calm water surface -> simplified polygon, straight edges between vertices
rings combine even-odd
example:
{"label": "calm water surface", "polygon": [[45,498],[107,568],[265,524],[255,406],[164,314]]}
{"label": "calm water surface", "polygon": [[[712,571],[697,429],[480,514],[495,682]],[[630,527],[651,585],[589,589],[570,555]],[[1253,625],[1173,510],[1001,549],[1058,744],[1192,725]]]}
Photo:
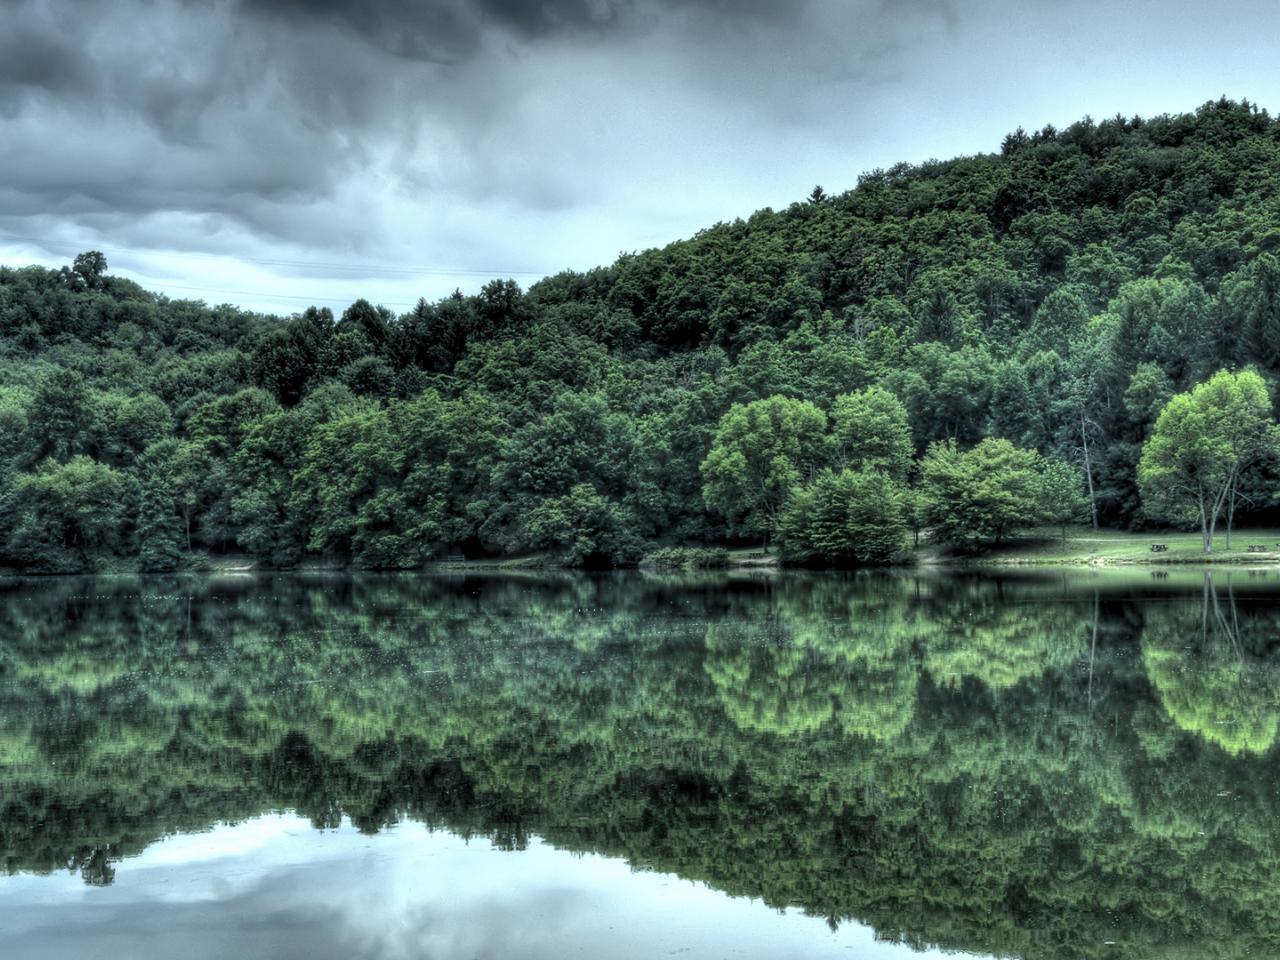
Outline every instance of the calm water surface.
{"label": "calm water surface", "polygon": [[930,574],[769,579],[309,577],[42,580],[0,584],[0,956],[27,958],[368,958],[899,957],[948,953],[1035,958],[1280,956],[1280,580],[1275,573],[1197,572],[951,578]]}

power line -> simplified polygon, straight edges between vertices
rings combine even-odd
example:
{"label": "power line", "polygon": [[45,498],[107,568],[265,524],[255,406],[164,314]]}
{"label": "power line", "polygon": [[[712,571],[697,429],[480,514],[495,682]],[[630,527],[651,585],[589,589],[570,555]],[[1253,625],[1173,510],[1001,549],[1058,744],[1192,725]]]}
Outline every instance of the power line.
{"label": "power line", "polygon": [[[215,288],[164,283],[165,290],[180,290],[213,293],[218,293],[243,297],[258,297],[270,300],[287,300],[308,303],[326,303],[349,304],[353,302],[348,298],[315,297],[250,291],[222,288]],[[412,303],[378,300],[379,305],[409,308],[415,307],[417,302]]]}
{"label": "power line", "polygon": [[[348,262],[344,263],[268,258],[256,258],[231,255],[170,251],[171,254],[185,259],[210,261],[227,260],[256,265],[361,272],[371,276],[380,275],[413,277],[418,276],[495,277],[533,276],[540,277],[547,275],[547,271],[457,268],[430,266],[402,267]],[[73,243],[0,232],[0,238],[53,250],[57,249],[80,252],[85,248]],[[103,251],[105,253],[138,256],[146,256],[146,251],[116,247]]]}
{"label": "power line", "polygon": [[[277,259],[237,257],[228,255],[189,253],[174,251],[175,255],[185,259],[212,261],[230,260],[258,265],[356,271],[391,277],[448,276],[462,278],[508,276],[545,276],[545,271],[504,271],[422,267],[414,268]],[[351,298],[308,296],[231,288],[169,283],[154,276],[143,274],[148,283],[162,287],[164,291],[174,290],[218,294],[238,298],[255,298],[266,301],[312,303],[350,304]],[[0,231],[0,239],[29,244],[45,249],[83,252],[84,246],[65,241],[41,239]],[[381,305],[411,309],[417,302],[379,300]],[[121,253],[139,255],[141,251],[110,248],[103,253]]]}

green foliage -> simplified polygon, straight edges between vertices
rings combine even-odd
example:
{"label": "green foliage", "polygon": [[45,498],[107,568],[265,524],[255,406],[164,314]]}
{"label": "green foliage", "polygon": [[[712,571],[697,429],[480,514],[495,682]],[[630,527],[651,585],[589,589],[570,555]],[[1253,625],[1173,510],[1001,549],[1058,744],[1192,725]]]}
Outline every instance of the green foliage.
{"label": "green foliage", "polygon": [[384,407],[364,402],[347,407],[314,428],[300,456],[291,499],[293,509],[309,516],[307,548],[316,551],[334,551],[351,557],[357,565],[374,568],[412,568],[437,552],[444,541],[450,467],[438,457],[416,457],[422,447],[441,442],[427,431],[439,430],[439,399],[428,393],[411,405]]}
{"label": "green foliage", "polygon": [[779,531],[786,557],[801,563],[820,562],[839,565],[887,563],[897,558],[904,545],[908,526],[900,483],[879,470],[860,471],[845,469],[838,472],[826,471],[818,475],[813,482],[795,491],[779,520]]}
{"label": "green foliage", "polygon": [[590,484],[576,484],[565,496],[542,499],[530,512],[524,523],[528,545],[533,549],[548,552],[569,566],[580,567],[623,565],[635,562],[640,552],[640,546],[633,532],[634,523],[619,506],[605,499]]}
{"label": "green foliage", "polygon": [[565,548],[567,556],[587,556],[568,544],[566,518],[575,516],[599,532],[614,523],[635,523],[624,513],[622,503],[633,443],[634,422],[613,409],[608,397],[602,392],[583,393],[567,391],[556,395],[547,414],[527,423],[498,441],[498,454],[490,479],[491,507],[479,533],[511,553],[536,550],[553,543]]}
{"label": "green foliage", "polygon": [[296,318],[283,327],[269,331],[254,346],[250,359],[253,379],[256,383],[275,395],[282,404],[292,406],[300,400],[310,379],[317,373],[320,354],[330,333],[325,323],[317,322],[318,316],[314,318],[300,317]]}
{"label": "green foliage", "polygon": [[883,388],[872,386],[862,391],[837,397],[832,408],[832,439],[837,463],[850,466],[862,471],[878,470],[901,482],[905,480],[910,468],[914,448],[908,414],[905,408],[893,394]]}
{"label": "green foliage", "polygon": [[72,272],[84,289],[100,289],[104,284],[104,276],[108,265],[105,255],[98,251],[88,251],[79,254],[74,258]]}
{"label": "green foliage", "polygon": [[1019,448],[1003,439],[987,439],[966,452],[950,441],[932,444],[921,464],[921,479],[926,519],[935,539],[965,549],[972,549],[986,542],[999,542],[1019,527],[1036,523],[1042,516],[1040,459],[1035,451]]}
{"label": "green foliage", "polygon": [[1085,522],[1089,517],[1089,502],[1085,494],[1083,479],[1079,471],[1075,467],[1060,460],[1052,459],[1043,462],[1038,482],[1037,499],[1040,517],[1044,522],[1061,526],[1064,545],[1067,525]]}
{"label": "green foliage", "polygon": [[30,433],[34,442],[30,456],[34,461],[50,456],[61,460],[83,451],[88,427],[91,422],[89,392],[82,375],[72,369],[56,368],[41,378],[33,395],[28,415]]}
{"label": "green foliage", "polygon": [[144,480],[140,491],[136,532],[138,543],[138,568],[145,572],[169,572],[178,568],[182,559],[181,537],[182,533],[180,521],[172,508],[173,490],[160,482]]}
{"label": "green foliage", "polygon": [[1142,363],[1135,368],[1124,396],[1125,407],[1134,423],[1144,435],[1154,423],[1173,394],[1172,380],[1164,370],[1154,364]]}
{"label": "green foliage", "polygon": [[118,547],[124,538],[124,522],[129,482],[117,470],[79,454],[64,464],[50,459],[40,464],[35,471],[18,477],[0,502],[0,527],[8,532],[4,552],[10,563],[36,571],[77,571],[91,568],[95,558]]}
{"label": "green foliage", "polygon": [[1144,507],[1150,515],[1183,522],[1199,523],[1206,553],[1211,551],[1215,528],[1221,513],[1232,511],[1237,488],[1247,470],[1276,448],[1276,428],[1271,416],[1271,403],[1265,383],[1257,373],[1247,370],[1235,375],[1223,370],[1189,392],[1175,395],[1164,407],[1145,446],[1137,469]]}
{"label": "green foliage", "polygon": [[720,420],[709,452],[701,467],[704,499],[709,509],[716,510],[728,518],[735,529],[766,537],[776,529],[778,513],[794,487],[823,463],[827,415],[810,401],[778,396],[745,404],[735,404]]}
{"label": "green foliage", "polygon": [[[1186,115],[1110,120],[1011,134],[998,152],[867,173],[853,189],[754,213],[586,272],[564,271],[524,289],[505,279],[397,314],[368,300],[278,317],[164,297],[109,273],[103,255],[89,250],[60,270],[0,267],[0,495],[7,497],[48,458],[63,464],[80,455],[113,469],[149,503],[127,501],[125,530],[85,558],[47,557],[37,563],[136,565],[144,541],[130,526],[146,512],[170,523],[160,503],[172,496],[182,529],[180,566],[209,553],[247,549],[263,565],[292,566],[321,551],[332,562],[405,568],[443,554],[476,557],[527,554],[539,543],[561,556],[589,556],[571,547],[573,524],[622,523],[639,548],[769,535],[789,494],[827,468],[886,471],[900,485],[917,472],[910,459],[948,440],[964,450],[995,438],[1081,468],[1093,522],[1123,529],[1200,512],[1170,481],[1141,482],[1139,462],[1164,406],[1219,370],[1255,370],[1265,384],[1280,380],[1280,232],[1276,231],[1280,123],[1250,103],[1215,100]],[[1263,452],[1220,493],[1228,533],[1239,515],[1274,522],[1274,466]],[[742,421],[744,409],[809,404],[784,435]],[[146,450],[170,449],[167,481],[147,481]],[[1004,523],[959,539],[974,546]],[[925,509],[907,511],[919,530]]]}
{"label": "green foliage", "polygon": [[729,552],[724,548],[665,547],[645,553],[640,562],[641,567],[659,570],[686,571],[724,569],[729,565]]}

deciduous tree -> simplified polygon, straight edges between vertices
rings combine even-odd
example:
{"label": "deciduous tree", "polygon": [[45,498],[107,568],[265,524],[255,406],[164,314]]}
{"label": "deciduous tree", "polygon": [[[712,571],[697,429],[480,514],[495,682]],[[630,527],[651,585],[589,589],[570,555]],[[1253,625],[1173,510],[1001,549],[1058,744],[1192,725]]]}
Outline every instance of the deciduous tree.
{"label": "deciduous tree", "polygon": [[1175,395],[1161,411],[1149,440],[1144,444],[1137,472],[1144,508],[1149,516],[1178,521],[1196,521],[1200,527],[1204,553],[1211,553],[1216,524],[1225,513],[1233,523],[1236,491],[1242,474],[1275,445],[1275,428],[1271,416],[1271,404],[1264,381],[1252,370],[1234,374],[1223,370],[1189,392]]}
{"label": "deciduous tree", "polygon": [[708,509],[721,513],[740,531],[763,536],[767,550],[769,535],[776,529],[778,513],[792,489],[822,466],[827,422],[826,413],[808,401],[778,395],[746,404],[736,404],[721,418],[707,458],[702,462],[703,494]]}

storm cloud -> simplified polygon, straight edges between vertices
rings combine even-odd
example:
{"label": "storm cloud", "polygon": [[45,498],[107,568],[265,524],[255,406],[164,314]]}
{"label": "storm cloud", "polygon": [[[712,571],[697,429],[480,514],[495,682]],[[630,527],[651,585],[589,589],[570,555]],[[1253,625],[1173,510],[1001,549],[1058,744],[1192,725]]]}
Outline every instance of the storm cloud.
{"label": "storm cloud", "polygon": [[674,240],[713,222],[799,199],[816,182],[840,191],[872,167],[995,148],[1002,134],[1019,125],[1066,124],[1081,116],[1182,111],[1224,93],[1266,103],[1280,76],[1267,41],[1279,17],[1269,5],[1244,2],[1210,20],[1197,5],[1025,2],[952,3],[943,0],[160,0],[0,0],[0,261],[57,263],[90,246],[107,252],[113,268],[179,295],[290,311],[304,298],[340,302],[363,294],[394,304],[474,286],[491,273],[529,280],[543,273],[610,261],[619,252]]}

